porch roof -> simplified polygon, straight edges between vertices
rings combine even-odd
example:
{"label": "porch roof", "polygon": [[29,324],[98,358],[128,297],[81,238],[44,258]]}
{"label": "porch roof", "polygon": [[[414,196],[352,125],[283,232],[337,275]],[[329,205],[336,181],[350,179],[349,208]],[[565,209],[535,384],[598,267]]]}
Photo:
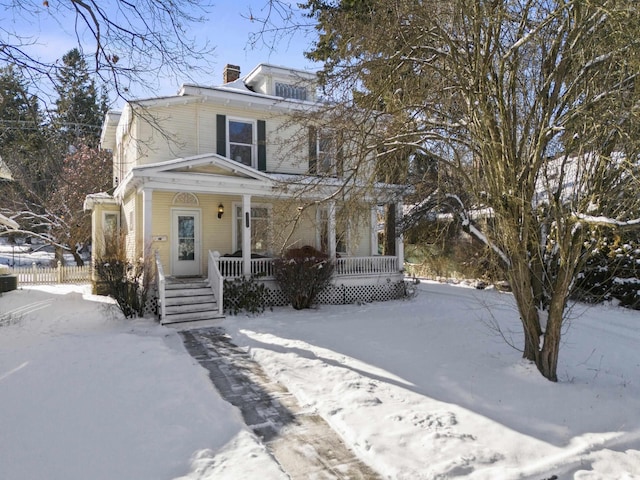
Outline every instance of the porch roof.
{"label": "porch roof", "polygon": [[[321,200],[331,198],[341,189],[345,187],[343,178],[273,173],[266,173],[214,153],[198,155],[134,167],[115,190],[114,197],[121,198],[131,191],[145,188],[174,191],[188,191],[198,193],[210,193],[234,195],[246,194],[270,197],[294,197],[298,196],[313,200]],[[346,185],[350,189],[355,188],[363,200],[371,202],[382,202],[397,199],[402,196],[403,186],[378,183],[374,185]]]}
{"label": "porch roof", "polygon": [[150,188],[177,191],[190,191],[206,193],[212,193],[268,195],[273,191],[273,179],[267,174],[214,153],[198,155],[134,167],[127,175],[116,189],[114,195],[119,198],[134,189]]}

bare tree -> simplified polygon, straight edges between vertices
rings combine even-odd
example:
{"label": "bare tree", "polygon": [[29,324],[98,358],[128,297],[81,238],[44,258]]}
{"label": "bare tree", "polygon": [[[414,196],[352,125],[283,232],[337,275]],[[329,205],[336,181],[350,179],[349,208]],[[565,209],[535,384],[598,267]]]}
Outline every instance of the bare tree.
{"label": "bare tree", "polygon": [[69,0],[53,2],[35,0],[16,2],[12,1],[0,2],[6,20],[0,29],[0,63],[11,64],[29,73],[35,84],[44,79],[51,81],[60,66],[55,59],[42,58],[38,53],[44,46],[39,34],[24,31],[23,25],[48,25],[52,32],[61,33],[75,39],[81,52],[90,56],[89,66],[91,70],[97,72],[103,82],[109,84],[117,96],[126,96],[132,84],[147,84],[155,78],[178,75],[182,78],[205,66],[212,51],[207,42],[191,34],[191,27],[204,19],[208,4],[194,0],[145,0],[133,2],[122,0],[99,2],[95,0]]}
{"label": "bare tree", "polygon": [[406,155],[407,173],[418,156],[437,161],[439,174],[423,192],[421,207],[446,207],[457,214],[467,230],[489,244],[507,270],[518,308],[524,335],[523,356],[534,362],[544,377],[555,382],[562,328],[567,309],[567,300],[592,239],[592,230],[601,223],[623,229],[638,227],[640,211],[638,164],[640,150],[638,74],[640,11],[632,0],[455,0],[449,1],[379,0],[330,2],[310,0],[305,6],[317,25],[318,39],[309,57],[326,64],[322,76],[334,116],[340,105],[345,114],[341,129],[346,132],[349,119],[359,118],[349,131],[363,130],[362,125],[377,125],[359,145],[367,152],[358,158],[378,158],[378,171],[387,171],[398,151]]}

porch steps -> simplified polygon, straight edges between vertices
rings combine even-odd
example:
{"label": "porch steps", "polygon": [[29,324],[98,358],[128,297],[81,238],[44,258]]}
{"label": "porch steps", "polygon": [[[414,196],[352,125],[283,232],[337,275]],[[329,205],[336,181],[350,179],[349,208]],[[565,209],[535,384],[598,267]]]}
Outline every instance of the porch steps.
{"label": "porch steps", "polygon": [[218,304],[206,279],[198,278],[174,278],[168,277],[166,282],[165,291],[165,317],[161,324],[172,324],[190,322],[203,322],[217,319],[225,317],[218,314]]}

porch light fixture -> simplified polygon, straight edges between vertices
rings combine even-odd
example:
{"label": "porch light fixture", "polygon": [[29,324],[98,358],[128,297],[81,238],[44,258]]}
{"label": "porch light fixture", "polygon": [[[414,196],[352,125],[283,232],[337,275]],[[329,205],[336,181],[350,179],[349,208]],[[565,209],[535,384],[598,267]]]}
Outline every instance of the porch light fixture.
{"label": "porch light fixture", "polygon": [[221,202],[218,206],[218,213],[217,215],[218,219],[221,219],[224,213],[224,207],[222,203]]}

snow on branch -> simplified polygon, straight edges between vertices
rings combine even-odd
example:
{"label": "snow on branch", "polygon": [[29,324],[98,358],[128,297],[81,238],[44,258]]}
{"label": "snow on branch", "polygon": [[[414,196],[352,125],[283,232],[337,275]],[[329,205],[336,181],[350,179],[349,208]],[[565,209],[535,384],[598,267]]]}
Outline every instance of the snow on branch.
{"label": "snow on branch", "polygon": [[505,253],[496,245],[487,238],[485,234],[476,227],[467,213],[462,200],[457,195],[451,194],[445,194],[446,197],[455,201],[460,207],[457,211],[457,213],[462,222],[463,228],[467,229],[469,233],[489,247],[496,253],[507,266],[511,265],[509,259]]}
{"label": "snow on branch", "polygon": [[594,216],[578,213],[574,213],[575,217],[589,224],[594,225],[609,226],[625,229],[640,228],[640,218],[624,221],[619,220],[612,218],[601,216]]}

